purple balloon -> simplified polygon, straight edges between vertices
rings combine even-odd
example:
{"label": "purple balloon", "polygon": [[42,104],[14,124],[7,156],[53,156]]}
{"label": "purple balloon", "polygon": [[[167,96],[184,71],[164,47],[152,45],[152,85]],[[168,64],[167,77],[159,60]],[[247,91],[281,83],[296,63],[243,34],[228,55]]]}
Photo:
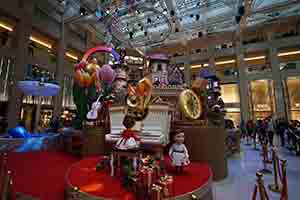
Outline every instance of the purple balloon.
{"label": "purple balloon", "polygon": [[102,66],[97,72],[97,78],[105,83],[109,84],[109,85],[114,81],[116,74],[114,70],[112,69],[110,65],[106,64]]}

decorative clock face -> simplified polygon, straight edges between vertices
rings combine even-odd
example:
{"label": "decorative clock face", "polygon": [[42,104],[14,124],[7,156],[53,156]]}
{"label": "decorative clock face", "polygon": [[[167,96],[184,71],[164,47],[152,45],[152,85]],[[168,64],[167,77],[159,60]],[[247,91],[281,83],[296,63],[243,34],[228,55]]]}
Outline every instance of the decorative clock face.
{"label": "decorative clock face", "polygon": [[180,94],[179,101],[180,107],[182,111],[188,119],[190,119],[194,120],[199,118],[202,112],[202,108],[200,99],[199,98],[196,93],[189,89],[186,90],[185,90]]}

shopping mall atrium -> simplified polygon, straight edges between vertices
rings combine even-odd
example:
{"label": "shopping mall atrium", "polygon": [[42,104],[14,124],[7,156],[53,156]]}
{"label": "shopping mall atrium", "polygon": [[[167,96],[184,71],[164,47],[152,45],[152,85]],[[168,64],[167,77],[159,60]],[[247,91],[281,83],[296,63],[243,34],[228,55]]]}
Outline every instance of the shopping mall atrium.
{"label": "shopping mall atrium", "polygon": [[0,200],[229,200],[299,200],[300,170],[300,0],[2,0],[0,4]]}

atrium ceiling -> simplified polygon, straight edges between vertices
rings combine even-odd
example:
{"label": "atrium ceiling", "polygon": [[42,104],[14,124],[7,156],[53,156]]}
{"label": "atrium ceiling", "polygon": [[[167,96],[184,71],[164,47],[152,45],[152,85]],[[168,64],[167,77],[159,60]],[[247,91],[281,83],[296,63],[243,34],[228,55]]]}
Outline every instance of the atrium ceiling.
{"label": "atrium ceiling", "polygon": [[64,13],[65,23],[72,24],[81,24],[87,26],[91,26],[106,42],[110,42],[117,46],[145,47],[151,47],[183,40],[190,40],[212,33],[228,31],[234,31],[239,23],[243,23],[243,26],[249,27],[260,23],[264,23],[289,16],[299,15],[300,11],[300,0],[63,0],[48,0],[51,4],[55,6],[57,11]]}

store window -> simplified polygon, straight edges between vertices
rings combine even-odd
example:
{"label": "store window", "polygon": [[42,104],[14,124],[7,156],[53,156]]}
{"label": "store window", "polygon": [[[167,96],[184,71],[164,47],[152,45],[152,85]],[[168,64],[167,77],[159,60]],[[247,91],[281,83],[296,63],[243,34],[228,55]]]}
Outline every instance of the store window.
{"label": "store window", "polygon": [[295,120],[300,120],[300,94],[299,90],[300,86],[300,77],[289,77],[286,82],[287,86],[287,87],[289,102],[290,119]]}
{"label": "store window", "polygon": [[8,101],[8,94],[10,86],[9,83],[10,78],[13,67],[13,61],[11,58],[5,57],[1,57],[0,60],[0,100],[1,102],[5,102]]}
{"label": "store window", "polygon": [[76,107],[73,100],[73,85],[74,81],[73,77],[69,75],[65,75],[64,77],[63,92],[63,98],[62,103],[64,108],[75,109],[76,109]]}
{"label": "store window", "polygon": [[256,81],[251,81],[250,83],[251,107],[252,113],[254,120],[263,119],[273,114],[274,108],[274,100],[273,81],[271,80],[254,80]]}
{"label": "store window", "polygon": [[226,114],[225,118],[233,121],[235,126],[238,126],[240,123],[240,102],[239,89],[238,84],[234,83],[235,84],[222,84],[221,87],[221,96],[225,104]]}

